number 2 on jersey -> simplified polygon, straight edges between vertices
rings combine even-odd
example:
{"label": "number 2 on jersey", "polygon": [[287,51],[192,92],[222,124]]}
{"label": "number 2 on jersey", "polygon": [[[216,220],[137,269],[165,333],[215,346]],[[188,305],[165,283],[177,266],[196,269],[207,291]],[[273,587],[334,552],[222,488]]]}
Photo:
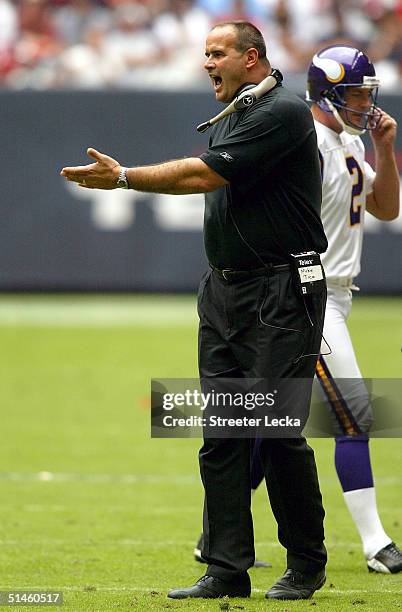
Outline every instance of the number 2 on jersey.
{"label": "number 2 on jersey", "polygon": [[353,181],[350,211],[350,227],[360,223],[361,209],[362,202],[358,200],[363,190],[363,173],[357,161],[352,156],[348,156],[345,161],[349,172],[352,177]]}

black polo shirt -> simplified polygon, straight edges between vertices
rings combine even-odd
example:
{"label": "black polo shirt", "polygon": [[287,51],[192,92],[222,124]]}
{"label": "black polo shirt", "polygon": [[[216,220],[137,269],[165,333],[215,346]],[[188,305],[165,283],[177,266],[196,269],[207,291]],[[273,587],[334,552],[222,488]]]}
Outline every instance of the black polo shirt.
{"label": "black polo shirt", "polygon": [[205,195],[204,237],[206,252],[209,262],[217,268],[242,270],[261,267],[263,263],[282,263],[288,261],[288,254],[311,250],[322,252],[327,249],[327,242],[320,218],[321,196],[321,179],[317,144],[312,115],[308,107],[301,99],[280,85],[260,98],[251,108],[230,115],[214,126],[207,151],[199,157],[215,171],[229,181],[228,185]]}

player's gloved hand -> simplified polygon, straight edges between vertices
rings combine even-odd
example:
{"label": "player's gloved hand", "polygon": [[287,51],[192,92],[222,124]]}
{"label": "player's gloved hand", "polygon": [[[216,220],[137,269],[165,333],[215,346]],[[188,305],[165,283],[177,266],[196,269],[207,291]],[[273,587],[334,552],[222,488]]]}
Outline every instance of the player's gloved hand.
{"label": "player's gloved hand", "polygon": [[87,148],[87,155],[91,157],[97,162],[84,166],[66,167],[61,170],[60,175],[71,181],[78,183],[80,187],[106,189],[115,189],[117,186],[117,180],[119,176],[120,168],[119,162],[112,158],[92,148]]}

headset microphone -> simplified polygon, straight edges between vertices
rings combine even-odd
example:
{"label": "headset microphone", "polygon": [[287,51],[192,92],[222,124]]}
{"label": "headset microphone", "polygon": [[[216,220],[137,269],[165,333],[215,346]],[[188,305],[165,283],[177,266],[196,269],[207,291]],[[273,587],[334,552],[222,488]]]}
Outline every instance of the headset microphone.
{"label": "headset microphone", "polygon": [[244,91],[238,96],[219,114],[207,121],[197,126],[197,131],[201,133],[206,131],[211,126],[219,121],[231,113],[246,109],[250,107],[263,95],[281,83],[283,79],[283,77],[280,71],[276,69],[274,69],[271,74],[257,85]]}

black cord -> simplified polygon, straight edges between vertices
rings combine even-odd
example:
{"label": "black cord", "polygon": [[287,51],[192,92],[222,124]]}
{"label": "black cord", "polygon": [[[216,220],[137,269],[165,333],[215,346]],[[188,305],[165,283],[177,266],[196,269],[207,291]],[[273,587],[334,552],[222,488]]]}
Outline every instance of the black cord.
{"label": "black cord", "polygon": [[[229,191],[228,207],[230,216],[233,224],[239,236],[242,241],[247,247],[257,258],[262,264],[265,269],[270,270],[270,266],[266,264],[258,253],[247,241],[243,236],[234,218],[232,209],[231,204],[231,198],[230,191]],[[230,187],[228,189],[230,190]]]}

